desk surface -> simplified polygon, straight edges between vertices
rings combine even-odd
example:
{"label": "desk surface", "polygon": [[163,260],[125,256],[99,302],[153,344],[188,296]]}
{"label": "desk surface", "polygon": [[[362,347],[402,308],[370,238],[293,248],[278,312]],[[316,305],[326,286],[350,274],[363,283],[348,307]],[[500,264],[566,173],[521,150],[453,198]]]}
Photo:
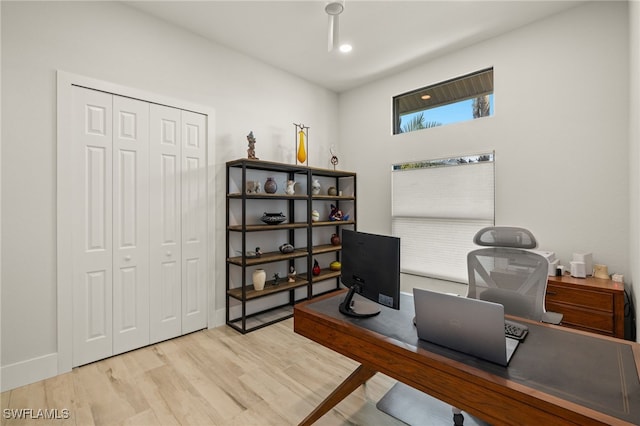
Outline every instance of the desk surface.
{"label": "desk surface", "polygon": [[530,333],[520,345],[507,368],[468,355],[419,340],[412,322],[414,311],[412,296],[402,295],[401,310],[397,311],[383,307],[380,316],[364,319],[349,318],[339,313],[338,304],[344,295],[334,295],[296,305],[294,315],[295,331],[359,362],[373,371],[379,371],[490,422],[517,424],[564,419],[566,423],[589,424],[640,424],[640,383],[638,372],[640,361],[640,345],[625,341],[528,321]]}

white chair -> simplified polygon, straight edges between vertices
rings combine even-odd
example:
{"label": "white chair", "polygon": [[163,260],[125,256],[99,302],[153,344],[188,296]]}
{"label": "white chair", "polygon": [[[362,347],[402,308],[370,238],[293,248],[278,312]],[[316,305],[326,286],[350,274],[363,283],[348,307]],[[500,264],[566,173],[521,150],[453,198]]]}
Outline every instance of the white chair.
{"label": "white chair", "polygon": [[549,264],[545,257],[530,250],[537,247],[537,241],[530,231],[523,228],[511,227],[488,227],[480,230],[474,237],[474,244],[485,247],[468,252],[467,259],[469,284],[467,297],[490,301],[502,304],[507,314],[554,324],[560,324],[563,315],[545,311],[545,301]]}
{"label": "white chair", "polygon": [[[467,256],[468,276],[469,283],[467,297],[489,301],[502,304],[506,314],[559,325],[563,317],[560,313],[547,312],[545,308],[545,298],[549,267],[549,262],[545,257],[530,250],[537,247],[537,240],[528,229],[513,227],[486,227],[477,232],[474,238],[474,244],[485,247],[469,252]],[[463,425],[463,416],[460,410],[453,406],[454,426]]]}

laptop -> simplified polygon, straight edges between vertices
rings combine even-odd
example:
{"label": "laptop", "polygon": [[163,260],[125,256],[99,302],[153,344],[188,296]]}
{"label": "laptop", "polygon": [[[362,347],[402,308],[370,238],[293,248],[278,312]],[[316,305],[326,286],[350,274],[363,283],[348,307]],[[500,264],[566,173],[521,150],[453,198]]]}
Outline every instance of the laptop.
{"label": "laptop", "polygon": [[505,336],[505,328],[504,307],[500,304],[481,300],[413,288],[416,317],[416,325],[418,338],[493,362],[500,365],[507,366],[519,344],[518,340]]}

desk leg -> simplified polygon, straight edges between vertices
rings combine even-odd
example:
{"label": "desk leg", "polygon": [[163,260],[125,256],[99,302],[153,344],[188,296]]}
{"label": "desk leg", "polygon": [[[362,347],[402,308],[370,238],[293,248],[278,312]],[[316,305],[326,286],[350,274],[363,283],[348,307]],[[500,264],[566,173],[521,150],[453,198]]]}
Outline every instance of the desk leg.
{"label": "desk leg", "polygon": [[376,371],[363,365],[361,365],[346,379],[310,414],[298,425],[301,426],[311,425],[320,418],[351,393],[361,385],[376,374]]}

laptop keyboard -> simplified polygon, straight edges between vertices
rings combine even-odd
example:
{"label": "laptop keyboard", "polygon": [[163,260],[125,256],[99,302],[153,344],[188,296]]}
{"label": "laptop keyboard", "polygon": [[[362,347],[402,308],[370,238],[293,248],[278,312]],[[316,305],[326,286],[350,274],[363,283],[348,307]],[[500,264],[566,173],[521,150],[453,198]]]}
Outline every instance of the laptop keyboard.
{"label": "laptop keyboard", "polygon": [[526,336],[528,332],[528,328],[526,325],[520,324],[506,320],[504,325],[505,331],[505,336],[519,340],[523,340]]}

